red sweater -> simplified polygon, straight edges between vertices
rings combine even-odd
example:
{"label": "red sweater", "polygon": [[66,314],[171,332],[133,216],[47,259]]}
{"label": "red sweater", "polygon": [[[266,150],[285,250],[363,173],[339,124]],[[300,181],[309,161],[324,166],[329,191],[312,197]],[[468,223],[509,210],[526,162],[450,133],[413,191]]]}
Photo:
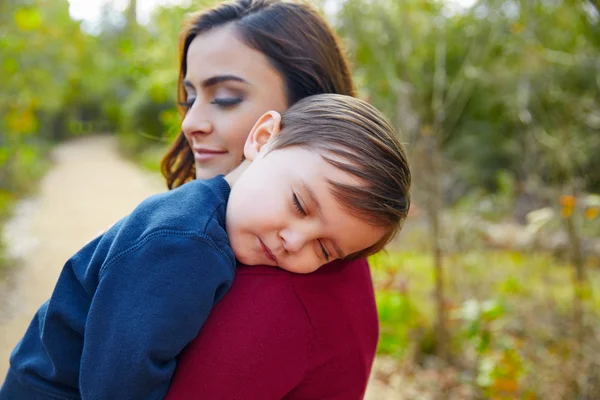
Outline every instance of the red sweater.
{"label": "red sweater", "polygon": [[334,262],[309,275],[293,274],[277,268],[238,266],[234,283],[231,289],[212,311],[199,335],[181,355],[166,400],[198,399],[221,400],[301,400],[350,400],[363,398],[378,339],[378,321],[370,272],[366,259],[348,262]]}

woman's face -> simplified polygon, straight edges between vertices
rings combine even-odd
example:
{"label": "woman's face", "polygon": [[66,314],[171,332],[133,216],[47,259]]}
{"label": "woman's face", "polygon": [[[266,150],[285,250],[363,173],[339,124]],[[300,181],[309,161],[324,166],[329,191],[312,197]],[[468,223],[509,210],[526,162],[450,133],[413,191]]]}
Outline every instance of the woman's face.
{"label": "woman's face", "polygon": [[197,179],[205,179],[230,172],[243,161],[243,147],[249,132],[261,115],[270,110],[281,112],[287,108],[284,82],[279,73],[272,67],[264,54],[249,47],[237,38],[232,25],[226,25],[201,34],[195,37],[189,47],[186,60],[187,64],[187,71],[184,84],[186,89],[188,110],[182,124],[182,130],[194,154]]}

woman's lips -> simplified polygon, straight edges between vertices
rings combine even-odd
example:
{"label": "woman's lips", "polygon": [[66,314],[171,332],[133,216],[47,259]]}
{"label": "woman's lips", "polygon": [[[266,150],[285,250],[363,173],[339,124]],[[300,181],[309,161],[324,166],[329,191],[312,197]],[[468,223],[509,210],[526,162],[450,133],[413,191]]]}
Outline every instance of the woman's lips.
{"label": "woman's lips", "polygon": [[265,244],[259,238],[260,244],[264,252],[268,259],[272,260],[273,262],[277,263],[277,259],[276,258]]}
{"label": "woman's lips", "polygon": [[198,162],[204,162],[212,160],[218,157],[227,153],[227,151],[210,149],[204,148],[193,148],[194,159]]}

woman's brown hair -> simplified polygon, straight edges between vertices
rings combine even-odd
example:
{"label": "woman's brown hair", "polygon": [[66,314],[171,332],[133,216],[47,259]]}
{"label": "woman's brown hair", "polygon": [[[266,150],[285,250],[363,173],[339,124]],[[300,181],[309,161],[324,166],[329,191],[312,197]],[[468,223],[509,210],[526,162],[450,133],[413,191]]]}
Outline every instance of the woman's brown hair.
{"label": "woman's brown hair", "polygon": [[[177,98],[180,103],[186,102],[186,95],[183,83],[187,70],[186,58],[189,46],[195,37],[216,27],[232,23],[240,39],[251,48],[262,52],[282,77],[285,83],[286,96],[289,106],[306,97],[317,94],[330,93],[354,96],[354,87],[348,62],[341,48],[337,37],[323,17],[310,5],[301,1],[267,0],[238,0],[225,3],[193,15],[185,25],[180,35],[179,52],[180,65]],[[193,153],[181,131],[161,162],[161,170],[166,179],[168,188],[173,189],[196,177]],[[186,110],[180,106],[179,111],[182,118]]]}

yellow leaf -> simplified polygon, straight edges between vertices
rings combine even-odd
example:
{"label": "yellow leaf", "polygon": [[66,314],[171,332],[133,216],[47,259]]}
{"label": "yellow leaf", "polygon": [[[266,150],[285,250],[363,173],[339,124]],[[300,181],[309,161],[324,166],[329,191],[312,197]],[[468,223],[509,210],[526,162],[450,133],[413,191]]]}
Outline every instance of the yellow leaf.
{"label": "yellow leaf", "polygon": [[567,207],[572,208],[576,205],[576,200],[574,196],[568,195],[564,195],[560,196],[560,203],[563,207]]}
{"label": "yellow leaf", "polygon": [[588,220],[592,220],[596,218],[599,214],[600,212],[600,208],[596,207],[589,207],[585,212],[585,216]]}
{"label": "yellow leaf", "polygon": [[536,398],[535,393],[531,392],[533,391],[529,391],[525,393],[523,399],[526,400],[535,400]]}
{"label": "yellow leaf", "polygon": [[14,16],[15,22],[18,28],[23,31],[29,31],[38,29],[42,23],[42,19],[39,11],[33,8],[20,8],[15,12]]}
{"label": "yellow leaf", "polygon": [[561,210],[561,216],[564,218],[570,218],[573,213],[573,208],[571,207],[563,207]]}
{"label": "yellow leaf", "polygon": [[18,134],[31,133],[35,131],[37,127],[37,120],[32,110],[28,109],[22,110],[14,109],[9,111],[6,117],[6,123],[9,131]]}
{"label": "yellow leaf", "polygon": [[512,393],[516,393],[518,389],[518,381],[514,379],[496,378],[493,384],[494,391],[503,393],[507,394]]}
{"label": "yellow leaf", "polygon": [[569,218],[573,213],[574,208],[576,204],[576,199],[574,196],[568,195],[561,195],[559,201],[562,207],[561,212],[561,216],[564,218]]}

